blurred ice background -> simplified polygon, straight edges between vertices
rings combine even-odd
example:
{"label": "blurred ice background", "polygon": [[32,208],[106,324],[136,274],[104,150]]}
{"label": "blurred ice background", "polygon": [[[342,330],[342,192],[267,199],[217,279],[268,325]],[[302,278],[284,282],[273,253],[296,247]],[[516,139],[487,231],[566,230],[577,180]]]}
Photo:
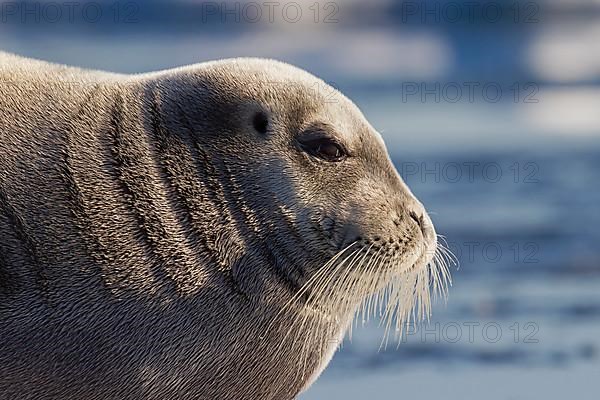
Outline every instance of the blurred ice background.
{"label": "blurred ice background", "polygon": [[[57,62],[127,73],[143,72],[226,57],[259,56],[288,61],[317,74],[354,99],[387,142],[393,160],[409,185],[431,212],[439,233],[443,233],[460,260],[447,305],[437,305],[431,322],[412,331],[400,345],[378,351],[382,333],[375,322],[354,331],[352,342],[346,341],[322,377],[300,399],[399,399],[403,398],[486,399],[599,399],[600,383],[600,0],[393,1],[387,0],[320,2],[275,2],[271,19],[265,2],[146,1],[19,2],[0,1],[0,49]],[[298,8],[303,13],[296,23]]]}

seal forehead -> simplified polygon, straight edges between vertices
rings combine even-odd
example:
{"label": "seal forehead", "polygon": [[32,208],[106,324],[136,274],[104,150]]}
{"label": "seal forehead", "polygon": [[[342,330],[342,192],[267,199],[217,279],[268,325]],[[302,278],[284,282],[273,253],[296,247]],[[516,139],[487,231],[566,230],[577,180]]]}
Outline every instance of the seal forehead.
{"label": "seal forehead", "polygon": [[220,81],[243,91],[263,90],[267,88],[272,90],[285,89],[291,90],[309,87],[318,83],[325,84],[321,79],[297,67],[276,60],[255,58],[234,58],[199,64],[191,67],[182,68],[180,72],[196,73],[201,76],[209,75],[212,80]]}
{"label": "seal forehead", "polygon": [[210,89],[220,93],[219,98],[226,98],[228,102],[255,102],[263,105],[269,111],[274,113],[276,118],[286,118],[294,123],[299,130],[308,129],[321,125],[329,127],[328,132],[333,134],[341,141],[371,158],[385,153],[385,146],[379,133],[371,126],[357,106],[348,98],[336,89],[321,79],[306,71],[286,63],[270,59],[250,58],[234,58],[205,63],[183,69],[184,71],[202,78],[202,85],[208,85]]}

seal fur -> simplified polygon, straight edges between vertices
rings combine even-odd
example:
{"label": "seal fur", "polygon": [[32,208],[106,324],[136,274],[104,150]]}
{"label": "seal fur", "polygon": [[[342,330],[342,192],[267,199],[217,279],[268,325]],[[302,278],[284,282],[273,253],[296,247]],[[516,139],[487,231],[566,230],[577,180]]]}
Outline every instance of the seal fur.
{"label": "seal fur", "polygon": [[[419,319],[429,314],[430,287],[443,294],[448,282],[446,252],[439,245],[429,217],[393,168],[381,139],[350,100],[310,74],[281,62],[256,59],[223,60],[149,74],[123,75],[77,69],[0,53],[0,391],[5,399],[292,399],[324,369],[357,310],[378,314],[402,327],[416,306]],[[340,162],[325,162],[299,146],[298,137],[320,135],[335,139],[349,151]]]}

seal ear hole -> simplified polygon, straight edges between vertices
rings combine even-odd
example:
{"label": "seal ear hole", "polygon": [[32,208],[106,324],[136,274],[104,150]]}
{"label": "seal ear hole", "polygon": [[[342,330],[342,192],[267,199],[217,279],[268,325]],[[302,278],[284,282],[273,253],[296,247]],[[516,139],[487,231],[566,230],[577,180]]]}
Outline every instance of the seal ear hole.
{"label": "seal ear hole", "polygon": [[261,134],[266,134],[267,132],[268,125],[269,123],[267,115],[263,112],[257,112],[253,117],[252,123],[255,130]]}

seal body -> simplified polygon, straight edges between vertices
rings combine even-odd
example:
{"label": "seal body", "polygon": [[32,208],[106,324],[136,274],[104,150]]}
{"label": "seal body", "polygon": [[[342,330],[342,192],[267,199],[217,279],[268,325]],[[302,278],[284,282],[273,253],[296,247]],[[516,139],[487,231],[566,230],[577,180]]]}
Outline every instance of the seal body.
{"label": "seal body", "polygon": [[[227,60],[149,74],[129,76],[65,67],[0,53],[0,397],[8,399],[292,399],[324,368],[362,298],[348,298],[338,313],[310,305],[310,294],[300,293],[325,264],[351,243],[362,243],[363,250],[387,239],[386,232],[396,231],[395,252],[398,265],[415,265],[427,255],[415,251],[419,244],[436,242],[432,227],[422,208],[393,169],[380,139],[349,100],[307,73],[279,62],[251,59]],[[330,130],[348,149],[343,161],[337,158],[340,147],[317,137]],[[351,285],[337,284],[320,279],[322,294],[328,286],[350,293]]]}

